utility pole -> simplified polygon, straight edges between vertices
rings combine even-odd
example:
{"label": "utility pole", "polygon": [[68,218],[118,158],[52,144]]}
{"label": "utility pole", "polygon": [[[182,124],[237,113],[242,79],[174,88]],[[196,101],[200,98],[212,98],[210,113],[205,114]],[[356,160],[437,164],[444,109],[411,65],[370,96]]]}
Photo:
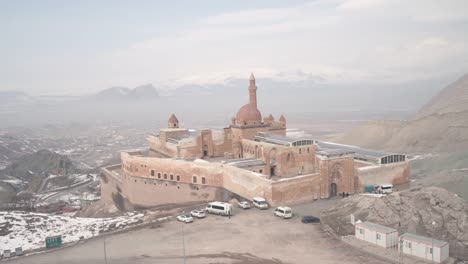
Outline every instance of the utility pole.
{"label": "utility pole", "polygon": [[106,244],[106,239],[104,236],[104,256],[105,264],[107,264],[107,259]]}
{"label": "utility pole", "polygon": [[183,242],[182,240],[183,244],[183,258],[184,262],[183,263],[185,264],[186,262],[185,248],[185,244],[184,229],[184,223],[180,223],[182,224],[182,234]]}
{"label": "utility pole", "polygon": [[432,223],[432,233],[433,231],[431,238],[432,244],[431,253],[432,259],[432,263],[434,263],[434,238],[433,238],[435,234],[434,229],[436,223],[435,222],[434,220]]}

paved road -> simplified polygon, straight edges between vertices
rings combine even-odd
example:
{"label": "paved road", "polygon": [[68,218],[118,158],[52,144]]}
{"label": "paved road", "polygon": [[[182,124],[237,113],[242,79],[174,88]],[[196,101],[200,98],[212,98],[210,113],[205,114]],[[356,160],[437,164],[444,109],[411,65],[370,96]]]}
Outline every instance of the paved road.
{"label": "paved road", "polygon": [[[210,215],[205,219],[196,219],[194,223],[186,224],[175,221],[163,223],[159,226],[148,227],[141,229],[111,236],[106,238],[108,264],[139,263],[184,263],[184,254],[186,263],[245,263],[249,264],[262,263],[325,263],[329,264],[348,263],[384,263],[364,253],[358,252],[348,245],[340,241],[332,239],[327,233],[323,231],[320,225],[302,224],[299,217],[287,220],[281,219],[273,216],[272,209],[261,211],[257,209],[242,211],[236,208],[235,214],[232,218]],[[43,254],[16,259],[7,263],[39,264],[57,264],[61,263],[76,264],[104,264],[104,238],[97,238],[75,246]]]}

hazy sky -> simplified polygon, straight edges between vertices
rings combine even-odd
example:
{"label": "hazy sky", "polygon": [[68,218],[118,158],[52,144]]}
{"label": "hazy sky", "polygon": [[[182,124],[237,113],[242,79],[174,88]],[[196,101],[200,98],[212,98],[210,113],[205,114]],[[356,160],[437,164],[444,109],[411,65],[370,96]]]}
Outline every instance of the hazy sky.
{"label": "hazy sky", "polygon": [[247,76],[253,70],[259,78],[280,72],[293,73],[299,71],[321,76],[328,82],[373,82],[386,83],[425,80],[436,77],[456,76],[468,71],[468,2],[464,0],[392,0],[238,1],[34,1],[0,1],[0,90],[21,90],[33,94],[79,94],[90,93],[116,85],[133,87],[142,84],[168,85],[189,82],[214,82],[230,76]]}

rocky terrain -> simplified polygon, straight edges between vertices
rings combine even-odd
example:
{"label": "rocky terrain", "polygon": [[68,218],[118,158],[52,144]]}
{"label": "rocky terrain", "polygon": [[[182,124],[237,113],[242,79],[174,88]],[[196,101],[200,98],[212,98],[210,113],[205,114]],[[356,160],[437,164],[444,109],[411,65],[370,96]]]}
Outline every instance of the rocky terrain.
{"label": "rocky terrain", "polygon": [[362,126],[356,128],[349,132],[334,139],[335,141],[364,147],[377,148],[393,151],[416,153],[419,152],[426,153],[462,151],[468,149],[468,73],[455,82],[443,89],[440,93],[435,96],[413,116],[410,120],[400,121],[374,121]]}
{"label": "rocky terrain", "polygon": [[80,171],[67,156],[61,155],[46,149],[42,149],[34,153],[25,155],[21,157],[4,169],[0,171],[0,175],[6,175],[14,177],[18,179],[29,181],[35,176],[54,174],[68,174],[79,173]]}
{"label": "rocky terrain", "polygon": [[81,172],[72,162],[69,158],[51,151],[43,149],[31,154],[24,155],[4,169],[0,171],[0,180],[3,185],[9,184],[12,189],[17,192],[25,191],[36,192],[40,187],[43,180],[52,175],[67,175],[76,174]]}
{"label": "rocky terrain", "polygon": [[354,227],[350,222],[350,215],[353,214],[356,220],[368,221],[397,229],[400,234],[407,232],[430,237],[450,242],[450,255],[461,258],[468,258],[468,204],[462,199],[456,195],[444,189],[435,187],[429,187],[427,188],[415,188],[408,190],[394,193],[380,198],[362,195],[355,195],[344,199],[335,206],[327,210],[322,213],[322,221],[331,227],[339,236],[354,235]]}

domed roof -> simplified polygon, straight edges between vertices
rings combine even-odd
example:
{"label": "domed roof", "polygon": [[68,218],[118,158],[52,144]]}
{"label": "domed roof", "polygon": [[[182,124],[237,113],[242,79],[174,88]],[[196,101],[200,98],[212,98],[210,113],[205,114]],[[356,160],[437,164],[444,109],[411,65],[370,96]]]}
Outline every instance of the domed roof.
{"label": "domed roof", "polygon": [[250,104],[246,104],[240,108],[237,114],[236,119],[239,121],[256,121],[261,122],[261,114],[259,110],[254,106]]}

